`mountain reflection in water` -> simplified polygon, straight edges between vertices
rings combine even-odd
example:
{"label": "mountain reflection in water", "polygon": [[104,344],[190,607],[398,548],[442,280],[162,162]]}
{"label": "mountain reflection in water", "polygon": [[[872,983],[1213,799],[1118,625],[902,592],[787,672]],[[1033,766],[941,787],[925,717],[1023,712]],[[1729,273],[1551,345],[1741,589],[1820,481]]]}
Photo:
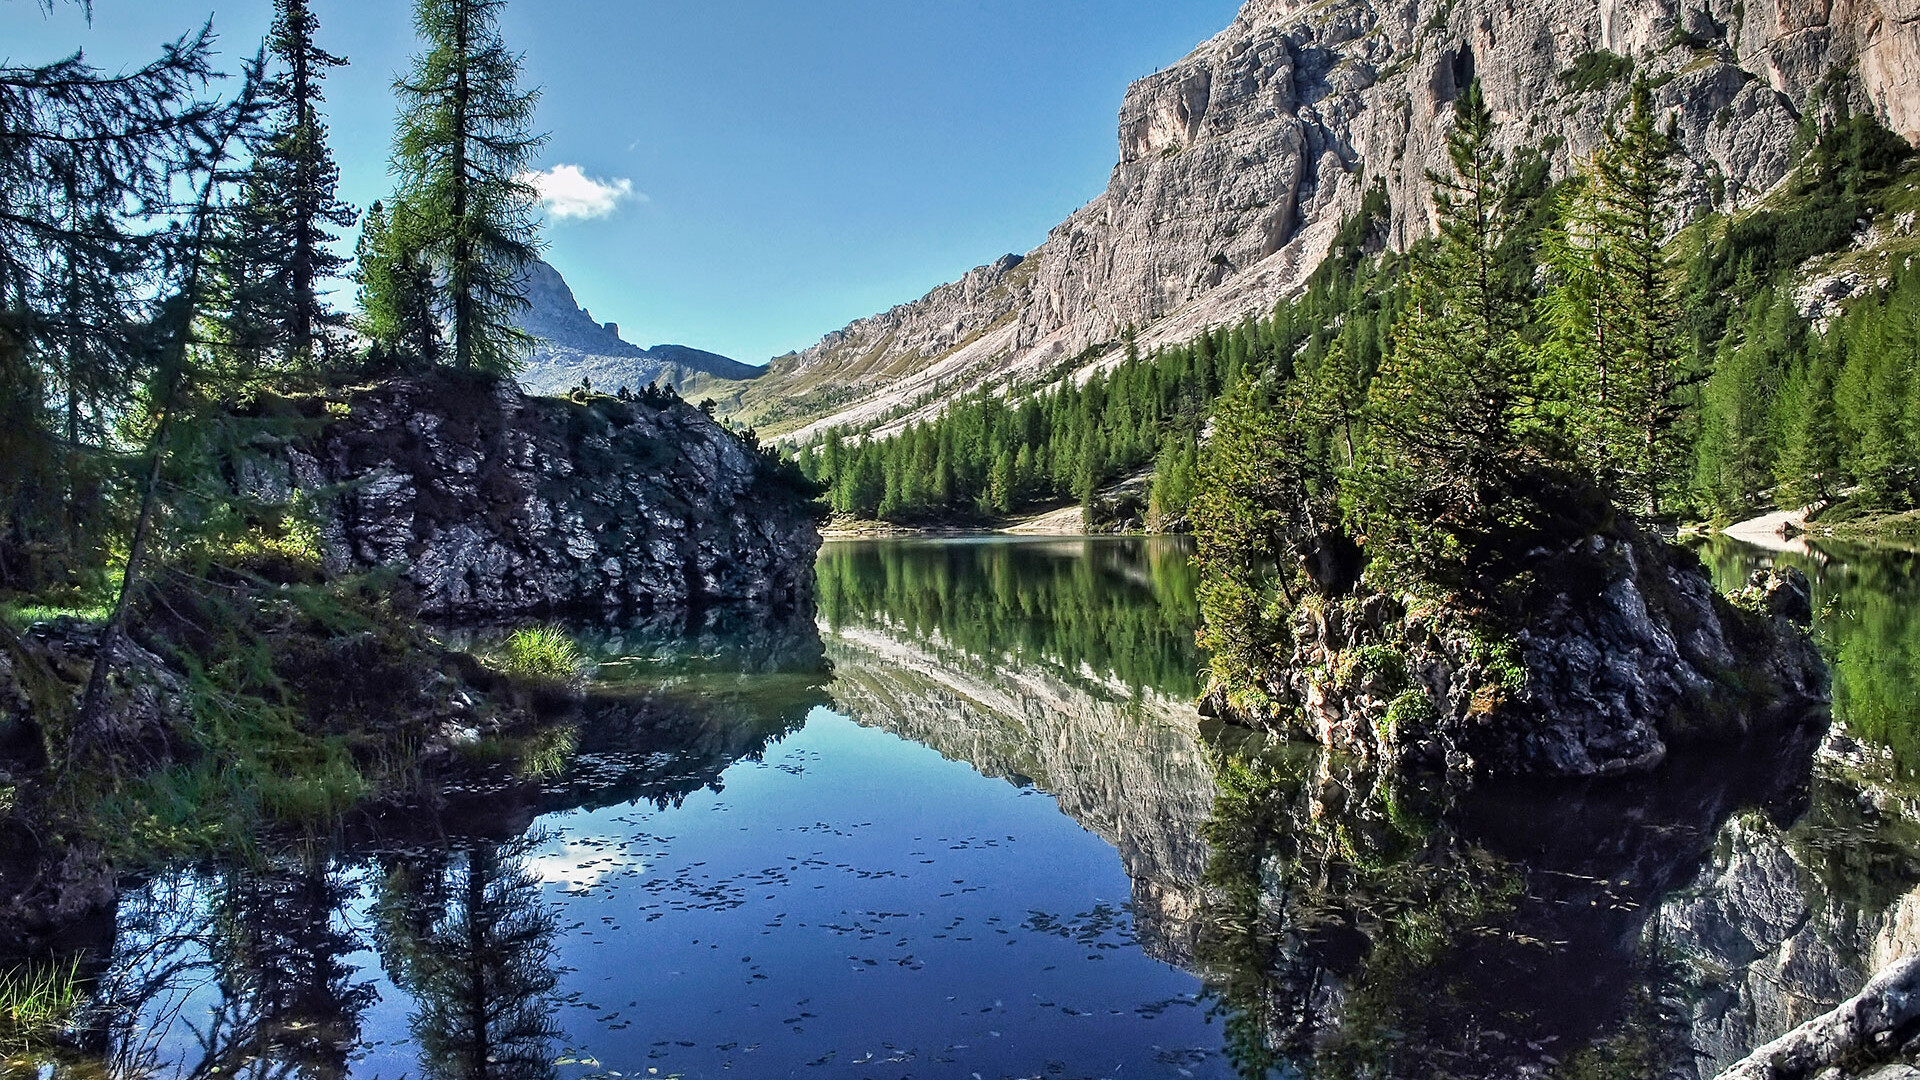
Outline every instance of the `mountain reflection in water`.
{"label": "mountain reflection in water", "polygon": [[[1711,1077],[1759,1043],[1851,996],[1879,964],[1920,945],[1920,795],[1914,777],[1915,568],[1899,554],[1852,552],[1810,562],[1839,671],[1839,721],[1745,746],[1683,749],[1658,775],[1634,781],[1446,790],[1201,720],[1194,568],[1178,540],[831,543],[821,556],[818,617],[716,612],[694,622],[576,628],[600,675],[543,773],[516,776],[485,764],[430,787],[410,810],[360,822],[334,840],[265,850],[255,866],[185,866],[127,884],[116,925],[78,943],[99,997],[81,1041],[95,1056],[56,1071],[152,1075],[400,1076],[578,1079],[603,1076],[1168,1077]],[[1730,581],[1762,555],[1715,546],[1708,559]]]}

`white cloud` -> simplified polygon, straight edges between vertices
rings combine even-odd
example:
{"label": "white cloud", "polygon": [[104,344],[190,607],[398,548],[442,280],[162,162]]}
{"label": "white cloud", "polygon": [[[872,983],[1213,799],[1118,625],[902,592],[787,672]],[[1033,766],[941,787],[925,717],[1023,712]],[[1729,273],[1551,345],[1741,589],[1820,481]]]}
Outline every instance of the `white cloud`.
{"label": "white cloud", "polygon": [[647,196],[636,191],[630,179],[600,180],[590,177],[577,165],[561,164],[543,172],[522,173],[521,179],[535,188],[549,214],[557,220],[592,220],[608,217],[624,202],[631,200],[647,201]]}

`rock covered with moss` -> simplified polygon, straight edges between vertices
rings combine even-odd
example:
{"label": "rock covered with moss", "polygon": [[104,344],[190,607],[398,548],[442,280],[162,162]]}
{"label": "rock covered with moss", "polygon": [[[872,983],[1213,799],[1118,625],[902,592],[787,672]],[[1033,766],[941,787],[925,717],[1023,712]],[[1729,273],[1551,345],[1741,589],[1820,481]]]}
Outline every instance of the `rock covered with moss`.
{"label": "rock covered with moss", "polygon": [[379,568],[396,569],[428,616],[477,617],[662,607],[732,600],[789,605],[810,602],[813,561],[820,543],[810,497],[794,474],[692,406],[676,399],[577,401],[526,396],[512,385],[443,375],[399,379],[292,404],[317,423],[317,430],[270,447],[248,470],[247,485],[267,495],[306,492],[318,507],[321,545],[330,572]]}
{"label": "rock covered with moss", "polygon": [[[1498,601],[1469,604],[1457,598],[1418,598],[1359,588],[1341,597],[1310,596],[1293,614],[1291,655],[1264,679],[1273,707],[1261,718],[1325,745],[1389,763],[1472,776],[1595,776],[1646,772],[1662,762],[1675,742],[1738,737],[1764,725],[1802,718],[1829,693],[1828,669],[1804,630],[1811,613],[1807,581],[1795,570],[1768,572],[1734,598],[1719,596],[1698,558],[1688,551],[1623,527],[1555,552],[1535,551]],[[1246,715],[1229,694],[1216,690],[1214,706],[1224,713]]]}

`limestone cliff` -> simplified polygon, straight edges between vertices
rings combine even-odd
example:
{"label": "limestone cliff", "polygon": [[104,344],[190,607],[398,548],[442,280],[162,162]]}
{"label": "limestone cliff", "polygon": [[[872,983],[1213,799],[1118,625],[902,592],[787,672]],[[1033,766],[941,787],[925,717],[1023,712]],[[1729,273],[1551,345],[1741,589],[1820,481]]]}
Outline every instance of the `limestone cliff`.
{"label": "limestone cliff", "polygon": [[1498,0],[1419,0],[1394,6],[1375,0],[1249,0],[1232,26],[1179,62],[1130,88],[1119,121],[1119,159],[1106,192],[1062,224],[1031,254],[1002,258],[923,298],[834,333],[804,352],[776,359],[767,378],[732,391],[725,403],[742,418],[797,439],[834,427],[882,428],[940,408],[945,397],[981,386],[1039,381],[1057,370],[1114,361],[1125,328],[1138,328],[1147,347],[1184,341],[1203,328],[1267,312],[1318,266],[1340,222],[1357,208],[1369,184],[1384,183],[1392,208],[1391,242],[1402,247],[1428,230],[1431,208],[1426,171],[1441,167],[1451,102],[1473,76],[1481,79],[1508,148],[1540,144],[1561,173],[1593,150],[1636,73],[1655,82],[1658,104],[1675,118],[1688,158],[1687,196],[1697,207],[1749,205],[1792,167],[1795,126],[1818,88],[1829,103],[1842,93],[1910,139],[1920,138],[1920,4],[1913,0],[1608,0],[1592,5],[1503,3]]}
{"label": "limestone cliff", "polygon": [[604,397],[585,402],[525,397],[510,384],[437,376],[392,381],[300,404],[318,423],[314,433],[268,446],[245,469],[244,484],[270,498],[304,490],[318,507],[322,548],[330,571],[392,567],[411,590],[426,615],[474,617],[667,607],[727,600],[803,606],[812,596],[812,562],[819,543],[813,510],[789,473],[685,402],[625,401]]}

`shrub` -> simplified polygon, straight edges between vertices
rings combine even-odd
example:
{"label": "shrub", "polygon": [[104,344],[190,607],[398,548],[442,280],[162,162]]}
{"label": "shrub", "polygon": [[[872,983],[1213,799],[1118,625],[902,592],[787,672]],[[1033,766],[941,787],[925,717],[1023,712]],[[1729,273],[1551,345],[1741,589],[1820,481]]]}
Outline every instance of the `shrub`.
{"label": "shrub", "polygon": [[506,642],[502,667],[506,674],[520,678],[541,681],[569,681],[580,676],[584,667],[584,658],[575,644],[564,632],[552,627],[518,629]]}
{"label": "shrub", "polygon": [[1625,80],[1632,74],[1634,66],[1632,59],[1603,50],[1586,52],[1576,58],[1572,67],[1560,73],[1558,79],[1567,90],[1574,93],[1585,93],[1600,89],[1612,83]]}

